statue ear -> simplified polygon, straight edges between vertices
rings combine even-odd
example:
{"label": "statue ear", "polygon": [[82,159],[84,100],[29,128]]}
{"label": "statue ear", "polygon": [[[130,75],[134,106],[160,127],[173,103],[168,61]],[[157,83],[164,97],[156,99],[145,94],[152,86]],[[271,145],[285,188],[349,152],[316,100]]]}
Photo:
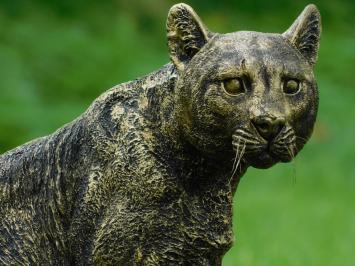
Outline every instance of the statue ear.
{"label": "statue ear", "polygon": [[167,27],[167,36],[170,53],[170,57],[172,61],[179,70],[183,70],[184,67],[192,58],[208,41],[208,31],[198,16],[190,6],[181,3],[172,6],[169,12],[166,25]]}
{"label": "statue ear", "polygon": [[291,26],[283,35],[293,46],[299,50],[301,54],[305,57],[312,66],[316,63],[319,45],[320,36],[321,32],[321,19],[320,14],[316,6],[312,4],[307,6]]}

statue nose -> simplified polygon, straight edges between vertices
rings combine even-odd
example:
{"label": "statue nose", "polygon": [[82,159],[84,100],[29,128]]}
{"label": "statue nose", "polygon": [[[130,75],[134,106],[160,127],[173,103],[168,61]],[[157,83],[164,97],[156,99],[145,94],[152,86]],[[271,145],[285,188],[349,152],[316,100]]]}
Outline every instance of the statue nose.
{"label": "statue nose", "polygon": [[267,116],[260,116],[253,119],[252,118],[252,123],[257,130],[260,135],[266,140],[271,140],[275,138],[279,133],[284,126],[285,124],[285,119],[283,118],[278,118]]}

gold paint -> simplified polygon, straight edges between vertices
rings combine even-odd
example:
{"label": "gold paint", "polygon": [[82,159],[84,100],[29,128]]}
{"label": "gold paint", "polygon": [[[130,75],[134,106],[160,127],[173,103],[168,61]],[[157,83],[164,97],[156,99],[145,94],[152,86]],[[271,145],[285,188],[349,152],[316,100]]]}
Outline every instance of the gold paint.
{"label": "gold paint", "polygon": [[[118,85],[99,96],[85,113],[49,136],[33,141],[0,156],[0,229],[1,265],[17,264],[22,265],[70,265],[220,265],[223,256],[233,243],[232,221],[233,195],[241,177],[249,167],[268,168],[280,161],[287,162],[293,159],[311,135],[317,112],[318,96],[313,70],[317,55],[321,27],[319,11],[312,5],[308,6],[285,34],[274,34],[242,31],[226,34],[212,33],[204,25],[192,8],[184,4],[177,4],[170,9],[167,21],[167,39],[172,63],[138,80]],[[296,79],[302,88],[296,93],[287,93],[297,89]],[[286,79],[286,92],[282,87]]]}

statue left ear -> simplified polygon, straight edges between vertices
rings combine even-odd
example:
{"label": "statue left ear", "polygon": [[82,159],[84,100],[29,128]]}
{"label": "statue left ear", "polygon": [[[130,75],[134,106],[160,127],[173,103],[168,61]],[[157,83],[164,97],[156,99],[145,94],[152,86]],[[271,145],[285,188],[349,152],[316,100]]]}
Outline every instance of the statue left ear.
{"label": "statue left ear", "polygon": [[312,4],[307,6],[299,16],[292,25],[283,35],[293,46],[299,50],[301,54],[305,57],[312,66],[316,63],[317,59],[318,50],[321,31],[321,19],[320,14],[316,6]]}
{"label": "statue left ear", "polygon": [[169,12],[166,25],[167,27],[167,32],[168,44],[170,51],[170,58],[180,72],[184,67],[192,58],[208,41],[208,31],[198,16],[190,6],[180,3],[182,4],[177,4],[172,7]]}

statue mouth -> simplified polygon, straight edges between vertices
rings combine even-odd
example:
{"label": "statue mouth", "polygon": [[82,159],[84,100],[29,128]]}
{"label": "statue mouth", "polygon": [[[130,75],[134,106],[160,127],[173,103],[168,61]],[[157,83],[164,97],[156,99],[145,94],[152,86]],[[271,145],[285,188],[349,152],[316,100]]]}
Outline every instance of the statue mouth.
{"label": "statue mouth", "polygon": [[298,151],[296,144],[296,137],[291,127],[285,127],[273,140],[267,140],[263,138],[255,132],[244,128],[240,128],[235,131],[232,137],[232,143],[233,149],[236,155],[237,161],[246,162],[249,164],[258,168],[267,168],[278,162],[290,162],[294,158]]}

